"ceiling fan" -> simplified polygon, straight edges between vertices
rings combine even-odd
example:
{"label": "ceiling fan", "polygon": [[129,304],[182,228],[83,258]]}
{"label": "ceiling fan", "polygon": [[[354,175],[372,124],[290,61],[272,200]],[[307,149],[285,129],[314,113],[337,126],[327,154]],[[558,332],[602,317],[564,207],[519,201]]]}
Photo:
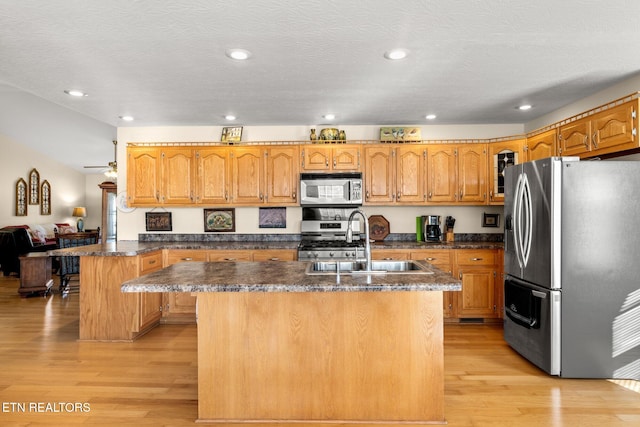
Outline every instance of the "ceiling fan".
{"label": "ceiling fan", "polygon": [[95,168],[108,169],[104,173],[106,177],[111,178],[117,178],[117,140],[113,140],[114,150],[114,161],[110,162],[106,165],[98,166],[84,166],[84,168]]}

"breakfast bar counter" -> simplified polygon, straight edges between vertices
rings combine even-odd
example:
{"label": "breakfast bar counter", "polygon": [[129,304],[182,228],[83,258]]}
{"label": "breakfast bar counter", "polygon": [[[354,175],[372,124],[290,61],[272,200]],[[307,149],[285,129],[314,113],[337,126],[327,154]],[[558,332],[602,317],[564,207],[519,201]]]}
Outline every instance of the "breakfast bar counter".
{"label": "breakfast bar counter", "polygon": [[390,274],[335,274],[308,274],[309,263],[295,262],[240,262],[218,263],[200,262],[180,263],[125,282],[121,288],[124,293],[190,292],[197,296],[198,358],[198,421],[214,423],[329,423],[444,424],[443,291],[461,290],[460,281],[424,262],[417,261],[426,272]]}

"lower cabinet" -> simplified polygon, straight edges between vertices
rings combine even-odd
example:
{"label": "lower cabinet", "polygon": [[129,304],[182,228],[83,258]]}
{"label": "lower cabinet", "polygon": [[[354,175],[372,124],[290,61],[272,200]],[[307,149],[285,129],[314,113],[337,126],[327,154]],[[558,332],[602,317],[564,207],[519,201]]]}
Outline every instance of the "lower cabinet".
{"label": "lower cabinet", "polygon": [[[162,311],[162,293],[140,293],[140,304],[139,311],[140,315],[138,331],[143,331],[156,324],[161,319]],[[160,251],[152,253],[141,255],[139,273],[140,276],[146,274],[162,269],[163,265],[162,253]]]}
{"label": "lower cabinet", "polygon": [[475,318],[480,319],[487,319],[498,318],[498,306],[496,298],[498,279],[498,272],[497,251],[488,249],[476,250],[458,250],[454,251],[455,260],[454,269],[454,275],[462,281],[462,291],[458,293],[456,306],[458,318],[463,319]]}
{"label": "lower cabinet", "polygon": [[[167,266],[182,262],[204,261],[213,262],[258,261],[292,261],[297,259],[297,250],[293,249],[258,250],[190,250],[172,249],[170,250],[165,250],[164,259],[164,265]],[[162,323],[196,323],[196,298],[193,294],[181,292],[173,292],[162,294]]]}
{"label": "lower cabinet", "polygon": [[[410,255],[412,260],[423,260],[433,265],[439,269],[450,274],[453,274],[453,259],[452,261],[453,250],[447,249],[427,249],[425,250],[412,251]],[[455,318],[456,311],[454,308],[454,296],[459,292],[443,292],[443,313],[445,319],[451,319]]]}

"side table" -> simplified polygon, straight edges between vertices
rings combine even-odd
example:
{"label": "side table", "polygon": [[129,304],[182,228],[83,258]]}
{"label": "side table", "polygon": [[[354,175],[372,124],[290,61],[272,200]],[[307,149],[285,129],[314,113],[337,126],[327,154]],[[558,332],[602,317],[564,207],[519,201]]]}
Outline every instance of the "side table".
{"label": "side table", "polygon": [[45,252],[34,252],[19,256],[20,262],[20,288],[17,290],[22,298],[34,293],[47,293],[53,285],[53,281],[51,277],[52,269],[52,258]]}

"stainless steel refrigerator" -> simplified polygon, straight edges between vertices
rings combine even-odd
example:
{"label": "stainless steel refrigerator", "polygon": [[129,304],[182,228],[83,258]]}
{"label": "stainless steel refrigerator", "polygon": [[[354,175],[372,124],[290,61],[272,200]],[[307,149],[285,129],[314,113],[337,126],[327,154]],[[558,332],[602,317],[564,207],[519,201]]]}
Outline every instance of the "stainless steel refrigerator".
{"label": "stainless steel refrigerator", "polygon": [[572,378],[615,378],[640,379],[640,162],[626,161],[583,161],[570,157],[555,157],[511,166],[505,168],[505,298],[504,337],[511,347],[540,368],[553,375]]}

